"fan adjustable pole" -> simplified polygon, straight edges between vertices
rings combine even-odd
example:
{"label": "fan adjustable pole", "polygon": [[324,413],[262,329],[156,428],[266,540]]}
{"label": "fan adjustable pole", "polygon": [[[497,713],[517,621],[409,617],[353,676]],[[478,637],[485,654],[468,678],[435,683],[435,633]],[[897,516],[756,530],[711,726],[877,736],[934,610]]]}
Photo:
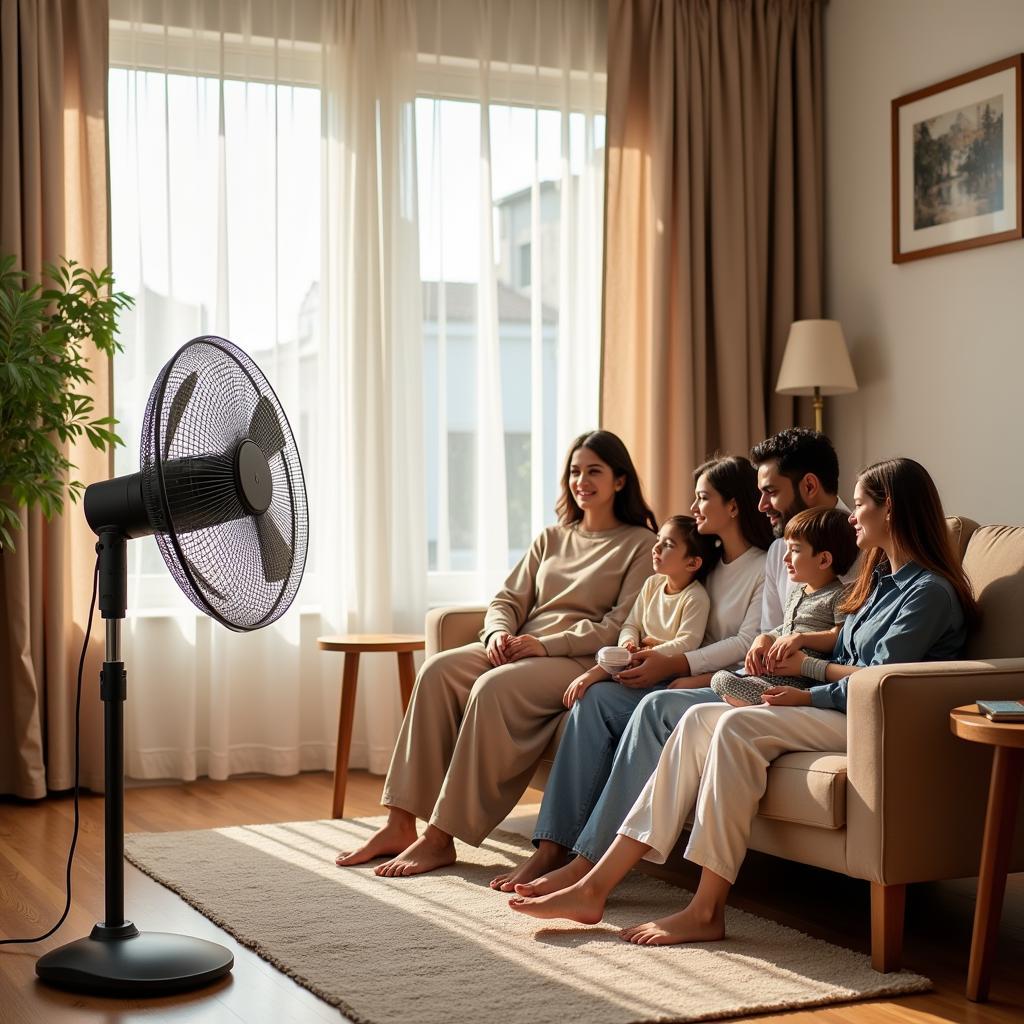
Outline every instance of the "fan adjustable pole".
{"label": "fan adjustable pole", "polygon": [[127,677],[121,655],[121,626],[126,611],[127,589],[126,536],[116,531],[105,531],[96,545],[100,563],[99,571],[98,603],[105,622],[105,654],[100,676],[100,697],[104,705],[105,823],[105,919],[93,929],[94,937],[112,939],[138,935],[138,928],[124,918],[124,869],[123,854],[124,784],[123,714],[127,691]]}
{"label": "fan adjustable pole", "polygon": [[127,536],[121,529],[101,529],[96,547],[99,558],[99,606],[106,625],[105,656],[101,672],[100,695],[104,705],[105,741],[105,919],[94,926],[90,935],[49,952],[37,961],[36,972],[42,981],[61,988],[125,997],[156,996],[203,986],[230,972],[234,956],[225,947],[203,939],[167,933],[142,932],[124,916],[124,749],[123,716],[127,690],[127,677],[121,655],[121,625],[127,609]]}

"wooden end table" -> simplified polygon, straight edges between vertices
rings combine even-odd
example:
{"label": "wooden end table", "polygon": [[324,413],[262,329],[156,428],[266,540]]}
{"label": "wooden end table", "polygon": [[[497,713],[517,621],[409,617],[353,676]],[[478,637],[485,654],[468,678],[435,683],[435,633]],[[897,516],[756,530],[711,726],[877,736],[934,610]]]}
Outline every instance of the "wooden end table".
{"label": "wooden end table", "polygon": [[359,662],[361,653],[393,653],[397,654],[399,679],[403,712],[407,710],[415,682],[414,652],[425,649],[425,638],[421,635],[395,634],[350,634],[322,636],[317,641],[320,650],[343,652],[344,656],[332,812],[332,817],[339,818],[343,816],[357,687]]}
{"label": "wooden end table", "polygon": [[1022,776],[1024,772],[1024,723],[994,722],[978,712],[977,705],[967,705],[950,711],[951,731],[961,739],[993,746],[994,752],[980,866],[966,993],[968,1000],[979,1002],[987,1000],[991,974],[991,963],[994,952],[1004,896]]}

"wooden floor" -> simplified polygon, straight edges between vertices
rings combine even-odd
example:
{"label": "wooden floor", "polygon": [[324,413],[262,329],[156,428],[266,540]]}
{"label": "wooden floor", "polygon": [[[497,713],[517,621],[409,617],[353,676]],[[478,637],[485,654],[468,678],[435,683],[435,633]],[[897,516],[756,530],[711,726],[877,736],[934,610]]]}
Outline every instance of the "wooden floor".
{"label": "wooden floor", "polygon": [[[79,996],[48,989],[35,981],[34,964],[39,954],[87,933],[103,915],[102,799],[91,796],[83,798],[83,821],[76,861],[73,905],[69,919],[55,937],[34,946],[0,947],[0,1023],[5,1024],[83,1022],[158,1022],[280,1024],[345,1020],[340,1014],[251,953],[165,889],[126,863],[126,914],[145,930],[174,931],[213,939],[233,950],[236,960],[232,976],[209,988],[186,996],[127,1002]],[[1024,1022],[1024,875],[1011,876],[989,1004],[971,1004],[963,997],[973,904],[973,884],[964,882],[911,886],[908,899],[905,965],[933,978],[935,992],[903,999],[851,1004],[757,1019],[802,1024],[812,1021],[834,1024],[1011,1024]],[[332,777],[322,772],[291,778],[257,778],[128,789],[126,796],[126,831],[178,830],[329,817]],[[0,937],[45,932],[63,907],[64,866],[72,818],[71,798],[55,798],[40,802],[0,801]],[[734,892],[735,904],[839,944],[868,951],[868,893],[866,883],[752,853]],[[355,771],[349,776],[347,814],[376,814],[382,778]],[[536,802],[540,795],[530,791],[525,799]]]}

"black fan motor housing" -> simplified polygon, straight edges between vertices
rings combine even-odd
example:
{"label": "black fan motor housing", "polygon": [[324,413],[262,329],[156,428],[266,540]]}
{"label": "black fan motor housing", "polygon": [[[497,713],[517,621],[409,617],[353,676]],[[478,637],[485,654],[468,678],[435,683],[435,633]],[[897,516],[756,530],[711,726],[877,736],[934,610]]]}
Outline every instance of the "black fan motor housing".
{"label": "black fan motor housing", "polygon": [[[162,466],[165,485],[176,496],[191,496],[210,475],[223,476],[225,460],[233,465],[237,502],[231,507],[207,508],[201,500],[188,503],[188,514],[182,514],[174,525],[179,532],[191,532],[247,515],[258,515],[267,511],[273,496],[272,476],[267,459],[257,444],[245,438],[238,446],[233,456],[225,457],[204,456],[171,460]],[[167,528],[163,521],[153,521],[144,501],[141,471],[92,484],[85,490],[84,509],[88,524],[95,533],[114,530],[129,538],[143,537]]]}
{"label": "black fan motor housing", "polygon": [[148,515],[142,492],[142,474],[138,472],[91,484],[87,487],[84,496],[84,512],[90,528],[96,533],[113,530],[123,533],[127,538],[136,538],[152,534],[154,530]]}

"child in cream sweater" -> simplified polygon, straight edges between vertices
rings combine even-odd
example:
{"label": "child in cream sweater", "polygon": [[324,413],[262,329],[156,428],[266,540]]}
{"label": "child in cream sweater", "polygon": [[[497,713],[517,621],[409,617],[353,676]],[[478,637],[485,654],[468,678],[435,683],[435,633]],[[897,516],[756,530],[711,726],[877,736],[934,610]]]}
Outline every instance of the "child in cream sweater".
{"label": "child in cream sweater", "polygon": [[[686,653],[699,647],[703,639],[710,609],[710,599],[702,583],[719,559],[719,549],[714,547],[714,539],[698,534],[695,521],[691,516],[679,515],[670,518],[662,525],[652,551],[654,574],[646,580],[620,633],[619,646],[632,654],[641,649],[653,649],[669,655]],[[570,709],[594,683],[616,677],[598,664],[572,681],[565,692],[563,703]]]}

